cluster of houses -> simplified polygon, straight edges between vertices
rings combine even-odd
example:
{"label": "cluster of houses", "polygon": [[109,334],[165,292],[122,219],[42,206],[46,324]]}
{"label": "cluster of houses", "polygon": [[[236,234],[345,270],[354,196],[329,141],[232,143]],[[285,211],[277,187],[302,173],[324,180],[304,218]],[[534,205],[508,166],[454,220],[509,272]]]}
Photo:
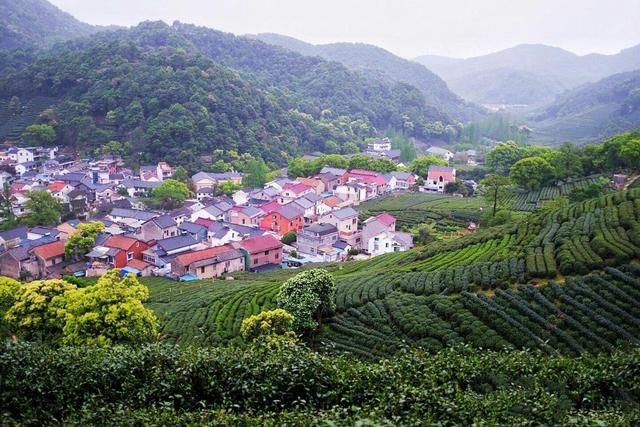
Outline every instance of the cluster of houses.
{"label": "cluster of houses", "polygon": [[[0,162],[14,167],[16,174],[2,173],[8,184],[13,212],[19,217],[28,214],[24,206],[29,191],[38,189],[49,192],[63,204],[74,219],[55,226],[27,228],[23,227],[0,232],[0,275],[21,278],[58,277],[65,274],[96,276],[113,267],[144,276],[150,275],[167,276],[185,280],[220,277],[237,271],[265,271],[289,264],[340,261],[357,252],[370,256],[406,250],[414,246],[411,235],[396,230],[396,218],[386,213],[360,221],[356,205],[392,192],[416,189],[417,177],[408,171],[384,174],[366,170],[325,167],[315,176],[292,179],[283,177],[267,183],[261,188],[244,188],[229,196],[216,195],[216,188],[225,182],[242,184],[242,174],[237,172],[219,173],[199,172],[191,177],[195,196],[178,209],[167,211],[153,211],[145,208],[138,199],[172,176],[173,168],[165,162],[143,167],[136,173],[126,168],[120,158],[111,156],[75,161],[59,155],[55,149],[28,148],[11,148],[0,154]],[[89,220],[104,223],[104,232],[97,237],[95,245],[84,257],[65,259],[64,243],[80,223]],[[443,191],[445,184],[455,180],[455,168],[431,167],[425,180],[423,191]],[[391,146],[381,139],[379,146],[372,144],[371,150],[387,152]],[[295,244],[283,245],[282,237],[295,232]]]}

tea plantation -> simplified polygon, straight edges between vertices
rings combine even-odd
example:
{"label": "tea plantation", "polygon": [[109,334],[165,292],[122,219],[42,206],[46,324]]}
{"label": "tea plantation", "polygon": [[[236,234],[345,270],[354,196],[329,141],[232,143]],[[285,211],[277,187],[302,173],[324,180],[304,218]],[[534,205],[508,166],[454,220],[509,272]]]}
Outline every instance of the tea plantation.
{"label": "tea plantation", "polygon": [[[552,354],[598,353],[622,345],[636,345],[640,337],[640,265],[636,264],[640,254],[640,188],[613,193],[543,214],[534,213],[519,222],[495,228],[484,229],[456,240],[434,243],[413,251],[385,255],[373,259],[326,267],[336,276],[336,314],[327,320],[315,342],[319,348],[332,352],[347,352],[365,358],[378,358],[392,354],[405,347],[417,346],[431,352],[462,344],[495,350],[533,348]],[[180,283],[157,279],[144,279],[151,291],[149,306],[158,314],[164,340],[183,344],[239,341],[239,328],[243,318],[273,306],[280,284],[298,271],[286,270],[276,273],[238,275],[234,281],[208,281]]]}

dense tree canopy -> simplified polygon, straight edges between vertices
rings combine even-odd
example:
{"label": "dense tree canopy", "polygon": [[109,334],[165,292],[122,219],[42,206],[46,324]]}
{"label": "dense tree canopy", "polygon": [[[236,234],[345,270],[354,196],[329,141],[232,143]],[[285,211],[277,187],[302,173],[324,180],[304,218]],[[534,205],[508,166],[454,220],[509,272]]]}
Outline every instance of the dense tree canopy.
{"label": "dense tree canopy", "polygon": [[512,181],[523,188],[531,190],[537,189],[546,184],[553,175],[554,170],[548,161],[541,157],[527,157],[515,163],[510,169],[509,175]]}
{"label": "dense tree canopy", "polygon": [[28,193],[28,199],[25,204],[25,208],[29,211],[29,215],[25,219],[26,223],[30,225],[49,225],[59,223],[62,210],[62,206],[58,199],[53,196],[46,191],[40,190],[35,190]]}
{"label": "dense tree canopy", "polygon": [[160,185],[153,190],[152,195],[153,200],[161,207],[165,209],[174,209],[182,206],[184,202],[192,193],[186,184],[180,181],[173,179],[168,179],[163,181]]}
{"label": "dense tree canopy", "polygon": [[433,155],[426,155],[417,158],[412,161],[410,165],[410,170],[417,175],[422,177],[426,177],[429,167],[433,165],[438,166],[446,166],[447,162],[441,158],[437,156]]}
{"label": "dense tree canopy", "polygon": [[71,234],[65,243],[65,255],[69,260],[77,257],[82,257],[88,253],[95,245],[97,235],[101,233],[105,228],[104,223],[97,221],[92,221],[94,222],[82,223],[77,226],[75,232]]}

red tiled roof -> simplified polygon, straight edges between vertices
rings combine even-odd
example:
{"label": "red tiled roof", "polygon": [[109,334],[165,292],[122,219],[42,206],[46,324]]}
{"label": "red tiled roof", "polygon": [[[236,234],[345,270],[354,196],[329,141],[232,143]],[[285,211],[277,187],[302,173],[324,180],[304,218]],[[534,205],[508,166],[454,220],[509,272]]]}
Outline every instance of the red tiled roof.
{"label": "red tiled roof", "polygon": [[50,183],[48,187],[48,190],[53,193],[61,191],[67,184],[63,182],[57,181],[53,181],[55,182]]}
{"label": "red tiled roof", "polygon": [[56,241],[51,243],[45,244],[34,248],[32,251],[34,253],[38,256],[44,259],[49,259],[58,256],[62,256],[65,252],[64,247],[65,245],[63,241]]}
{"label": "red tiled roof", "polygon": [[350,177],[367,184],[385,185],[386,183],[385,177],[374,172],[356,169],[346,173],[343,178],[348,181]]}
{"label": "red tiled roof", "polygon": [[324,203],[328,206],[331,207],[335,207],[339,204],[340,200],[336,197],[335,196],[331,196],[324,199]]}
{"label": "red tiled roof", "polygon": [[450,182],[455,180],[455,169],[450,167],[442,166],[429,166],[427,178],[429,180],[439,180],[439,177],[442,176],[444,181]]}
{"label": "red tiled roof", "polygon": [[379,174],[373,171],[366,170],[360,169],[352,169],[352,170],[348,172],[353,175],[370,176],[374,177],[379,175]]}
{"label": "red tiled roof", "polygon": [[128,262],[127,266],[134,268],[141,271],[145,269],[151,265],[141,260],[135,259],[133,259]]}
{"label": "red tiled roof", "polygon": [[216,221],[212,219],[202,218],[198,218],[193,222],[196,224],[201,225],[208,228],[213,224],[216,222]]}
{"label": "red tiled roof", "polygon": [[204,260],[210,258],[228,251],[232,251],[235,249],[229,245],[220,246],[209,248],[180,255],[178,255],[175,259],[183,265],[187,266],[195,262]]}
{"label": "red tiled roof", "polygon": [[238,246],[246,249],[250,253],[254,253],[274,249],[282,248],[283,244],[277,239],[271,235],[267,234],[268,235],[257,236],[238,242]]}
{"label": "red tiled roof", "polygon": [[137,242],[137,240],[133,238],[119,235],[114,235],[107,240],[104,244],[105,247],[115,248],[123,250],[127,250]]}
{"label": "red tiled roof", "polygon": [[275,201],[271,201],[260,206],[260,207],[264,212],[268,214],[279,209],[281,205]]}
{"label": "red tiled roof", "polygon": [[389,214],[385,212],[380,214],[376,216],[377,220],[379,221],[386,226],[389,226],[393,224],[396,220],[396,218],[390,214]]}
{"label": "red tiled roof", "polygon": [[297,194],[299,194],[305,191],[312,190],[313,188],[312,186],[302,183],[286,183],[283,189],[285,190],[289,190]]}

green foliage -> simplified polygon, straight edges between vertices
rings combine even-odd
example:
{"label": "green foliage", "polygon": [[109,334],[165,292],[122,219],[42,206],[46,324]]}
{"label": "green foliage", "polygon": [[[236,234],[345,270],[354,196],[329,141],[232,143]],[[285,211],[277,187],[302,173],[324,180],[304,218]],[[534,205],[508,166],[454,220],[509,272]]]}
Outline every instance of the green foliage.
{"label": "green foliage", "polygon": [[25,204],[25,208],[31,213],[24,219],[26,223],[31,226],[40,225],[47,225],[56,224],[60,221],[60,217],[62,210],[62,206],[58,199],[47,192],[42,190],[34,190],[27,193],[28,199]]}
{"label": "green foliage", "polygon": [[387,159],[381,158],[372,158],[367,156],[361,155],[355,155],[350,158],[348,168],[351,169],[363,169],[383,173],[387,173],[395,171],[397,168],[396,164],[392,161]]}
{"label": "green foliage", "polygon": [[297,236],[295,232],[291,231],[290,231],[286,233],[285,234],[282,238],[282,243],[287,244],[285,245],[290,245],[296,241],[297,240]]}
{"label": "green foliage", "polygon": [[242,179],[243,186],[251,188],[261,188],[268,181],[268,177],[269,169],[263,160],[261,158],[248,161],[243,171],[244,172],[243,181]]}
{"label": "green foliage", "polygon": [[156,203],[166,209],[174,209],[183,206],[185,200],[193,194],[186,184],[180,181],[173,179],[166,179],[159,186],[153,189],[152,196]]}
{"label": "green foliage", "polygon": [[288,175],[293,178],[300,177],[308,177],[316,174],[325,166],[347,169],[349,166],[349,158],[338,155],[330,154],[328,155],[324,155],[316,159],[310,160],[306,160],[302,158],[295,158],[289,161],[288,166]]}
{"label": "green foliage", "polygon": [[505,175],[509,174],[511,167],[518,161],[524,157],[523,148],[513,141],[508,141],[499,143],[490,151],[486,154],[485,162],[488,168],[495,173],[501,175]]}
{"label": "green foliage", "polygon": [[231,181],[225,181],[216,186],[215,191],[218,193],[230,196],[234,193],[242,188],[240,185],[235,184]]}
{"label": "green foliage", "polygon": [[447,162],[441,158],[437,156],[433,155],[427,155],[416,158],[412,161],[409,167],[412,172],[421,177],[427,177],[428,168],[433,165],[438,166],[446,166]]}
{"label": "green foliage", "polygon": [[499,208],[504,207],[510,195],[509,192],[511,182],[509,178],[494,174],[490,174],[483,179],[480,183],[481,187],[480,192],[486,201],[492,208],[492,216],[495,216]]}
{"label": "green foliage", "polygon": [[48,145],[52,143],[56,138],[56,134],[55,129],[51,126],[47,124],[35,124],[28,126],[22,136],[27,143],[37,145]]}
{"label": "green foliage", "polygon": [[548,161],[541,157],[526,157],[516,162],[509,170],[509,176],[513,182],[525,189],[532,190],[538,189],[549,182],[552,177],[553,177],[554,171]]}
{"label": "green foliage", "polygon": [[58,314],[57,310],[56,297],[60,297],[69,291],[77,288],[61,279],[35,281],[21,285],[15,297],[15,302],[6,313],[5,318],[18,333],[20,337],[30,340],[36,340],[54,342],[58,339],[62,332],[63,323]]}
{"label": "green foliage", "polygon": [[285,339],[290,340],[296,338],[292,331],[293,320],[293,316],[285,310],[281,309],[276,309],[262,312],[249,317],[243,320],[240,332],[243,338],[247,341],[251,341],[264,340],[268,342],[279,342],[279,340]]}
{"label": "green foliage", "polygon": [[191,185],[191,180],[186,169],[182,166],[177,166],[179,167],[176,167],[173,173],[171,178],[175,180],[179,181],[189,186]]}
{"label": "green foliage", "polygon": [[52,303],[59,305],[58,316],[64,320],[62,343],[69,345],[96,346],[109,346],[117,344],[136,344],[154,341],[157,337],[157,319],[152,311],[144,307],[142,303],[148,299],[148,289],[139,283],[135,276],[131,274],[121,277],[120,270],[114,269],[108,272],[98,279],[96,285],[69,291]]}
{"label": "green foliage", "polygon": [[9,423],[100,425],[106,424],[217,425],[401,425],[445,424],[450,425],[570,425],[579,418],[586,425],[597,424],[630,425],[639,415],[634,403],[640,399],[640,391],[636,380],[640,356],[637,349],[604,354],[570,357],[522,351],[516,352],[477,350],[466,348],[444,350],[433,355],[422,352],[402,352],[392,359],[376,362],[365,362],[351,358],[320,354],[296,345],[285,345],[276,350],[269,346],[254,346],[247,348],[185,348],[163,345],[98,349],[67,346],[56,350],[29,344],[13,344],[6,347],[0,360],[0,391],[4,420]]}
{"label": "green foliage", "polygon": [[10,332],[10,325],[5,319],[6,313],[16,301],[16,297],[20,288],[20,283],[14,279],[0,276],[0,337],[8,336]]}
{"label": "green foliage", "polygon": [[335,283],[333,278],[326,270],[318,269],[315,269],[303,272],[288,280],[283,284],[277,297],[277,304],[293,315],[294,319],[293,324],[294,329],[298,331],[312,331],[317,328],[322,318],[331,314],[335,308]]}
{"label": "green foliage", "polygon": [[104,231],[104,223],[97,221],[85,223],[79,224],[74,232],[69,237],[65,243],[65,257],[69,259],[73,259],[77,257],[84,257],[95,245],[97,235]]}

